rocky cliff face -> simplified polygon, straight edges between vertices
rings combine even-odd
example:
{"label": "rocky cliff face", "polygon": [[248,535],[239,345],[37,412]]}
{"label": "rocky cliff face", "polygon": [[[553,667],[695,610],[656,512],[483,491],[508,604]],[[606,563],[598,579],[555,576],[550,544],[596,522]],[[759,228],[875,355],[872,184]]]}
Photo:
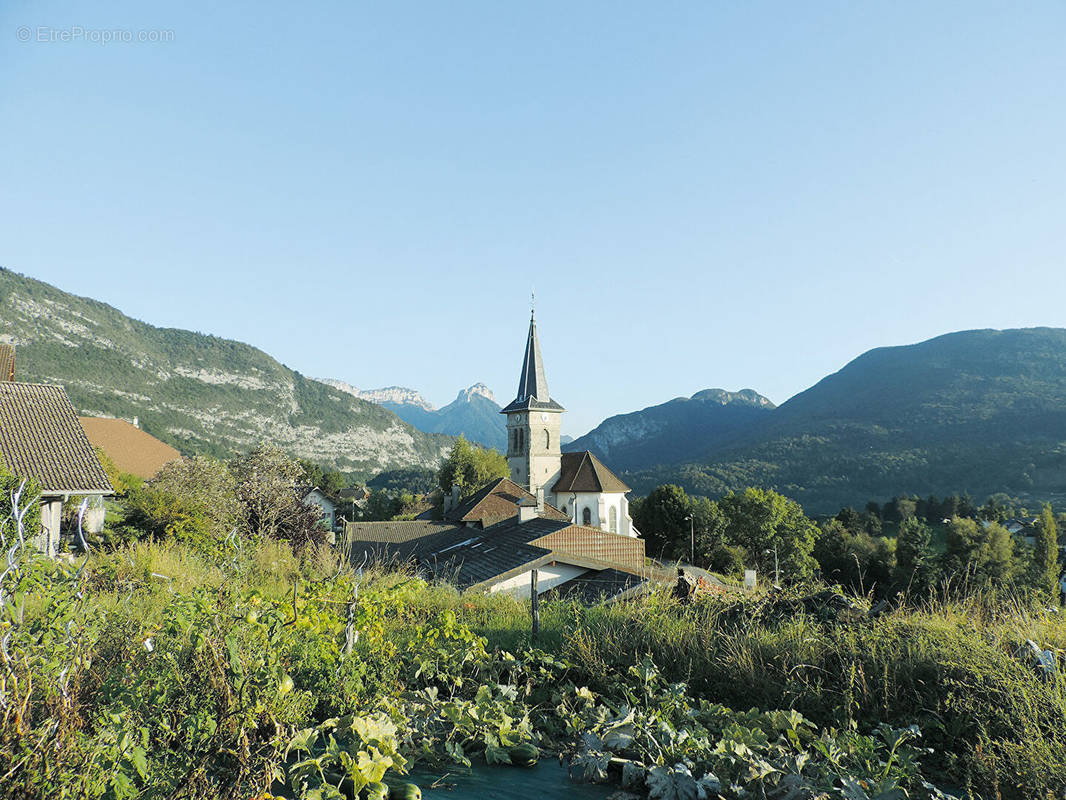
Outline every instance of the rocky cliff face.
{"label": "rocky cliff face", "polygon": [[293,454],[366,477],[385,470],[436,466],[451,443],[450,437],[422,433],[377,405],[299,375],[250,345],[182,330],[156,328],[128,317],[103,303],[70,295],[54,287],[0,268],[0,341],[17,345],[17,380],[63,384],[80,414],[138,418],[145,430],[188,454],[200,452],[226,457],[262,442],[276,443]]}
{"label": "rocky cliff face", "polygon": [[391,404],[398,405],[408,405],[431,412],[435,410],[434,406],[419,393],[415,390],[403,387],[393,386],[370,390],[361,390],[352,385],[340,380],[326,378],[324,379],[315,379],[327,385],[361,399],[381,405]]}

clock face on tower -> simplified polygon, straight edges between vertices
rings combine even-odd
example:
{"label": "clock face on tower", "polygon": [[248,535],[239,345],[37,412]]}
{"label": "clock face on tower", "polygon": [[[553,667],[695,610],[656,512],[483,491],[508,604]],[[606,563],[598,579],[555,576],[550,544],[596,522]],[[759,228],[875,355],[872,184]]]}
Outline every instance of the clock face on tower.
{"label": "clock face on tower", "polygon": [[549,417],[550,416],[546,413],[542,413],[541,416],[542,421],[548,421]]}

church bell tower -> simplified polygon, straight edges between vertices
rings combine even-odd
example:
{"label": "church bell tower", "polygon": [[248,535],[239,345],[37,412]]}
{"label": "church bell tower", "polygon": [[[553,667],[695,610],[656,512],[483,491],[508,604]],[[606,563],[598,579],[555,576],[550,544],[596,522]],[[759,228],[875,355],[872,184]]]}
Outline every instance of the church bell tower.
{"label": "church bell tower", "polygon": [[536,330],[535,316],[531,313],[530,325],[516,399],[499,412],[506,415],[508,440],[507,457],[512,480],[535,495],[544,496],[551,502],[551,489],[560,474],[561,457],[560,438],[562,406],[550,398]]}

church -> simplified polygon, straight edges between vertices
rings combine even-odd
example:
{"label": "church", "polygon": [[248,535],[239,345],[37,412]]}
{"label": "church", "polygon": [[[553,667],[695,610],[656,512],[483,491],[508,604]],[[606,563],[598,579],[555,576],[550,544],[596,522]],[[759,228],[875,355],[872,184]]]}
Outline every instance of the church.
{"label": "church", "polygon": [[630,488],[590,452],[561,453],[561,418],[565,408],[550,397],[536,327],[535,316],[532,312],[516,398],[499,412],[506,416],[508,439],[507,457],[511,480],[535,496],[541,506],[545,501],[563,512],[574,523],[632,537],[640,535],[631,521],[626,494]]}
{"label": "church", "polygon": [[551,592],[565,597],[618,599],[643,590],[650,578],[643,540],[631,522],[626,495],[630,488],[590,452],[562,453],[560,438],[562,406],[550,398],[534,319],[532,315],[517,395],[502,411],[507,420],[509,477],[499,478],[464,499],[457,484],[441,506],[413,520],[346,523],[341,547],[352,561],[409,564],[424,578],[446,581],[462,591],[511,593],[521,596]]}

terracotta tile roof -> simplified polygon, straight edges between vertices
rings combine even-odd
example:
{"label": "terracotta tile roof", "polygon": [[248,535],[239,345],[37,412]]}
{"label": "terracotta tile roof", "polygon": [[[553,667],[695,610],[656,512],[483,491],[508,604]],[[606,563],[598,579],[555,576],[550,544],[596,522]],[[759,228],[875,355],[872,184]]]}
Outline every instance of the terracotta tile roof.
{"label": "terracotta tile roof", "polygon": [[[523,500],[537,501],[535,496],[507,478],[501,478],[477,492],[457,507],[445,515],[446,519],[464,522],[480,523],[483,528],[487,528],[516,516],[518,503]],[[545,503],[541,516],[547,519],[568,521],[568,517],[552,505]]]}
{"label": "terracotta tile roof", "polygon": [[15,377],[15,349],[13,345],[4,344],[0,343],[0,381],[14,381]]}
{"label": "terracotta tile roof", "polygon": [[556,494],[571,492],[627,492],[631,489],[594,455],[588,451],[572,453],[563,453],[561,459],[561,473],[552,490]]}
{"label": "terracotta tile roof", "polygon": [[63,388],[58,386],[9,382],[0,382],[0,457],[8,468],[17,474],[32,477],[40,481],[44,494],[110,494],[113,490]]}
{"label": "terracotta tile roof", "polygon": [[632,570],[642,570],[645,562],[645,542],[641,539],[608,532],[595,528],[578,525],[569,525],[529,542],[537,546],[546,548],[561,555],[570,555]]}
{"label": "terracotta tile roof", "polygon": [[182,457],[179,451],[124,420],[120,419],[89,417],[78,417],[91,444],[101,449],[120,470],[148,480],[156,475],[163,466]]}

